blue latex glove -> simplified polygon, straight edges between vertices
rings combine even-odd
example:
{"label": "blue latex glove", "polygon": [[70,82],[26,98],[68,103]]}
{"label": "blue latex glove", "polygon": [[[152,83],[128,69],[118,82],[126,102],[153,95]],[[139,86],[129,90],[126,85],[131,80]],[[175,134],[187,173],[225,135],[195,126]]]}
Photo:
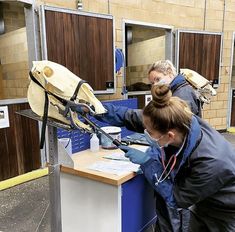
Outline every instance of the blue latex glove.
{"label": "blue latex glove", "polygon": [[137,149],[122,145],[118,147],[125,152],[125,157],[129,158],[131,162],[138,164],[140,164],[140,165],[147,162],[151,157],[148,154],[141,151]]}

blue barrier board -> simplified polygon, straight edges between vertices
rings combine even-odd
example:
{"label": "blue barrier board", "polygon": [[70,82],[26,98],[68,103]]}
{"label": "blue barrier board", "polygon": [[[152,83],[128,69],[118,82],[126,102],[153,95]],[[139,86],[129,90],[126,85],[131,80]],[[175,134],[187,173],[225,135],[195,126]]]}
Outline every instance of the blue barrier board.
{"label": "blue barrier board", "polygon": [[[74,153],[85,150],[89,148],[90,134],[86,133],[83,133],[79,130],[67,131],[59,128],[57,134],[59,139],[60,138],[70,138],[72,142],[72,153]],[[136,98],[132,98],[133,99],[107,101],[109,102],[116,105],[121,106],[125,106],[129,108],[136,109],[137,107],[137,100]],[[131,131],[128,130],[124,127],[122,127],[121,137],[124,137],[134,133],[135,132]],[[101,122],[93,118],[92,117],[92,121],[101,127],[109,125],[109,124]]]}

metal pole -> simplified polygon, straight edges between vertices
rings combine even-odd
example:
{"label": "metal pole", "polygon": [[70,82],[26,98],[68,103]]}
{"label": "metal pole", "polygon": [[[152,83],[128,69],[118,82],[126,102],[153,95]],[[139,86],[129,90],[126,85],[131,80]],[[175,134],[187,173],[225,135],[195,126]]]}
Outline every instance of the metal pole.
{"label": "metal pole", "polygon": [[50,195],[51,215],[51,231],[62,232],[61,213],[61,203],[60,184],[60,166],[58,162],[58,154],[57,133],[57,128],[50,126],[48,126],[49,147],[49,189]]}

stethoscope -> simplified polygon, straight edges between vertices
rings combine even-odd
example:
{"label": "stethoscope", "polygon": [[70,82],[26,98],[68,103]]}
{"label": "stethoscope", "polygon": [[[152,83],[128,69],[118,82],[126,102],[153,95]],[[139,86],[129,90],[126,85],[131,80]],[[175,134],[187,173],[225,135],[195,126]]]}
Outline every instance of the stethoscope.
{"label": "stethoscope", "polygon": [[[168,164],[165,164],[165,160],[164,159],[165,155],[164,148],[161,148],[161,161],[164,169],[159,178],[158,179],[158,175],[155,173],[154,175],[156,179],[155,187],[156,185],[157,187],[159,183],[161,183],[167,179],[174,168],[176,163],[177,157],[179,155],[183,148],[186,140],[186,135],[183,142],[183,143],[178,151],[175,155],[172,155],[167,163]],[[164,174],[166,173],[167,169],[171,162],[172,162],[170,169],[167,173],[166,175]],[[165,177],[163,177],[164,175],[165,175]],[[173,159],[173,163],[172,161]]]}

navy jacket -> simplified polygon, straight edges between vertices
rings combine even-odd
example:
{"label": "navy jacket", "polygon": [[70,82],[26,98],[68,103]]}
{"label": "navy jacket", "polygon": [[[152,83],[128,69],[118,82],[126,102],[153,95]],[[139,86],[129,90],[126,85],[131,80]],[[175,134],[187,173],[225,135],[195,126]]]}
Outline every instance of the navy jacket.
{"label": "navy jacket", "polygon": [[182,231],[182,212],[180,208],[190,209],[191,213],[191,217],[189,223],[189,231],[206,231],[216,232],[223,231],[235,231],[235,151],[231,144],[227,141],[217,131],[212,128],[205,122],[199,118],[193,117],[192,124],[183,150],[177,159],[177,168],[171,173],[171,177],[164,182],[156,186],[156,174],[159,176],[162,170],[159,151],[155,151],[155,157],[151,154],[152,158],[141,166],[145,176],[157,193],[157,214],[159,218],[160,231]]}

